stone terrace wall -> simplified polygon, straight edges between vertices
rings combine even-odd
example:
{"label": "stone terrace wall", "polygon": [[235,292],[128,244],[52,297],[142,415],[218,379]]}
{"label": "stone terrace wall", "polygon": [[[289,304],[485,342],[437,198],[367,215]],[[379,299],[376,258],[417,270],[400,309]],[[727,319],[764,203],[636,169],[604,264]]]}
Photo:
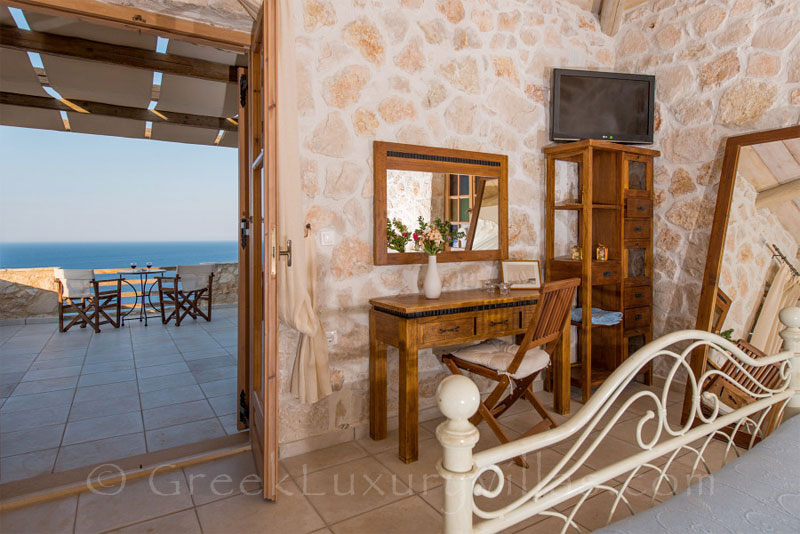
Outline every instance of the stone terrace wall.
{"label": "stone terrace wall", "polygon": [[657,76],[657,99],[656,146],[664,154],[656,160],[655,261],[655,335],[694,326],[725,141],[728,136],[797,124],[800,113],[800,3],[795,0],[652,0],[628,12],[616,40],[616,68],[621,71],[651,73]]}
{"label": "stone terrace wall", "polygon": [[[368,299],[377,296],[419,291],[425,266],[372,266],[372,141],[376,139],[507,154],[509,158],[510,250],[514,258],[540,258],[544,251],[544,180],[542,147],[547,144],[550,74],[553,67],[610,69],[614,63],[613,40],[600,31],[596,16],[567,1],[520,2],[513,0],[472,1],[452,0],[386,0],[381,2],[305,0],[297,18],[298,100],[306,219],[317,231],[334,230],[336,237],[335,247],[319,247],[318,298],[325,330],[338,332],[338,344],[331,348],[330,361],[335,393],[314,405],[302,405],[287,391],[296,348],[296,335],[285,327],[281,331],[281,442],[287,442],[368,422]],[[480,286],[482,279],[498,276],[496,262],[440,265],[445,290]],[[435,407],[434,392],[445,371],[430,351],[420,351],[420,408]],[[396,351],[389,354],[389,411],[393,414],[397,404]]]}
{"label": "stone terrace wall", "polygon": [[[0,269],[0,320],[53,317],[58,315],[57,289],[53,273],[53,267],[45,268],[9,269]],[[213,290],[213,305],[228,305],[238,302],[238,263],[217,263],[215,267],[215,274]]]}

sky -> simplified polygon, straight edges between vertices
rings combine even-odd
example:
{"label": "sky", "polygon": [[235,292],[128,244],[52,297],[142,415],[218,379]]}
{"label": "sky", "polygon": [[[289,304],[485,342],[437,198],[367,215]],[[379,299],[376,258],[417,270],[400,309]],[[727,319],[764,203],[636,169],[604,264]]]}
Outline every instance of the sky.
{"label": "sky", "polygon": [[0,242],[208,241],[213,240],[235,240],[238,232],[238,173],[237,150],[233,148],[195,145],[67,132],[0,126]]}

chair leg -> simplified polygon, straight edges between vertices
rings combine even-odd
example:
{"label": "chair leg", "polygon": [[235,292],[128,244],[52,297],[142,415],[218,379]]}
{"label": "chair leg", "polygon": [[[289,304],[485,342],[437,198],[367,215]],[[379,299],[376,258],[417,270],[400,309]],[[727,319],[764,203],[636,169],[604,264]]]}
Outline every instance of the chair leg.
{"label": "chair leg", "polygon": [[[495,418],[485,404],[479,403],[478,411],[496,436],[503,444],[510,442],[511,440]],[[520,456],[513,458],[514,462],[521,467],[525,468],[529,467],[528,463]]]}
{"label": "chair leg", "polygon": [[525,398],[531,403],[536,410],[545,420],[549,421],[551,427],[559,426],[546,409],[528,386],[525,390],[524,393]]}

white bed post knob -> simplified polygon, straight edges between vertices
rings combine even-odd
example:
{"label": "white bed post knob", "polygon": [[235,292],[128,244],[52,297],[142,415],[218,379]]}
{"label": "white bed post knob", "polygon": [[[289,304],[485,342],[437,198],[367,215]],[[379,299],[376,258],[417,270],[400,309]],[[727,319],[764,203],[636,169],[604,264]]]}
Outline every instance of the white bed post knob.
{"label": "white bed post knob", "polygon": [[782,310],[779,315],[781,322],[787,327],[780,334],[784,341],[784,350],[796,353],[790,361],[792,366],[791,371],[790,388],[794,390],[794,395],[789,401],[785,410],[787,418],[796,415],[800,414],[800,307],[790,307]]}
{"label": "white bed post knob", "polygon": [[444,534],[459,534],[472,531],[472,490],[474,471],[472,449],[479,439],[479,431],[468,420],[476,411],[480,402],[480,394],[476,385],[464,375],[452,375],[444,379],[437,388],[437,401],[439,409],[447,419],[436,427],[436,436],[443,449],[443,459],[436,468],[445,481],[444,512]]}

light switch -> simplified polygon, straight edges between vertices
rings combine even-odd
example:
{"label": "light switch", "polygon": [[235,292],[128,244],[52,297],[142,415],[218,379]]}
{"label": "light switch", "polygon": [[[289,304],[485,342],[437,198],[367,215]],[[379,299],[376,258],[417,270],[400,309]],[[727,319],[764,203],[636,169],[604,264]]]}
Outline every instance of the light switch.
{"label": "light switch", "polygon": [[334,246],[334,232],[331,230],[322,230],[320,233],[320,244],[323,246]]}

